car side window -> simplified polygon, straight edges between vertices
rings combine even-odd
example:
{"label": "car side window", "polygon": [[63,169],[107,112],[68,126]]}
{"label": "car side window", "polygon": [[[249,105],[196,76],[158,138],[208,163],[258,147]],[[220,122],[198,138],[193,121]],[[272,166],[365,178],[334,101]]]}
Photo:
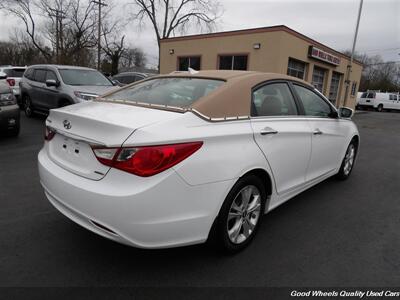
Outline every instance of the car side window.
{"label": "car side window", "polygon": [[129,81],[129,77],[125,75],[123,76],[115,77],[117,81],[118,80],[120,83],[126,84],[130,83]]}
{"label": "car side window", "polygon": [[138,81],[142,80],[145,78],[143,76],[137,75],[136,75],[134,80],[135,82]]}
{"label": "car side window", "polygon": [[24,74],[24,77],[29,79],[31,80],[33,79],[33,75],[34,69],[27,69]]}
{"label": "car side window", "polygon": [[133,75],[127,75],[125,78],[125,82],[123,83],[129,84],[135,81],[135,76]]}
{"label": "car side window", "polygon": [[46,70],[38,69],[36,71],[35,69],[34,76],[34,81],[40,82],[44,83],[45,82],[46,74]]}
{"label": "car side window", "polygon": [[306,116],[327,117],[329,117],[332,112],[331,106],[320,96],[316,93],[306,88],[295,84],[294,87],[297,93],[304,108]]}
{"label": "car side window", "polygon": [[47,71],[46,76],[46,81],[49,80],[55,80],[57,81],[58,79],[56,75],[53,71]]}
{"label": "car side window", "polygon": [[254,91],[252,97],[252,116],[274,116],[297,115],[298,113],[297,108],[292,94],[287,83],[271,83],[263,86]]}

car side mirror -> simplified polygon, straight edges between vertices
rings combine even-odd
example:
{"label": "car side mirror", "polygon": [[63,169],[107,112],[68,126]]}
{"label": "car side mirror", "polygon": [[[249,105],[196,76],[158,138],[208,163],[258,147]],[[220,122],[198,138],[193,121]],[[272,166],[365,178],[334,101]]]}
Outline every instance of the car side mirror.
{"label": "car side mirror", "polygon": [[330,118],[337,119],[339,116],[338,112],[334,111],[332,111],[329,115]]}
{"label": "car side mirror", "polygon": [[50,80],[46,80],[46,86],[49,87],[58,87],[60,85],[59,81],[52,79],[48,79]]}
{"label": "car side mirror", "polygon": [[8,78],[6,77],[8,77],[6,73],[0,72],[0,80],[4,80]]}
{"label": "car side mirror", "polygon": [[355,112],[351,109],[347,107],[340,107],[338,111],[339,116],[340,118],[351,119],[354,113]]}
{"label": "car side mirror", "polygon": [[122,85],[119,81],[114,79],[113,81],[112,79],[112,83],[114,86],[118,86],[121,87]]}

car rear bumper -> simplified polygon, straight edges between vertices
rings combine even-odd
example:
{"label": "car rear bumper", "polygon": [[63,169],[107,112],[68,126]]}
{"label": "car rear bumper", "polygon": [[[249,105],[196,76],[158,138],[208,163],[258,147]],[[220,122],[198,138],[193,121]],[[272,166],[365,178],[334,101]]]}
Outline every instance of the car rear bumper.
{"label": "car rear bumper", "polygon": [[112,168],[103,179],[98,181],[87,179],[71,173],[58,166],[48,157],[45,147],[39,154],[39,171],[41,183],[50,202],[63,214],[80,225],[102,236],[121,243],[142,248],[161,248],[186,245],[204,242],[207,238],[212,225],[219,211],[221,205],[233,182],[226,181],[196,186],[188,185],[173,169],[149,178],[142,178]]}
{"label": "car rear bumper", "polygon": [[20,88],[19,86],[16,86],[12,87],[12,89],[14,96],[19,97],[20,95]]}
{"label": "car rear bumper", "polygon": [[12,105],[8,106],[1,106],[0,109],[0,130],[3,131],[11,130],[20,126],[20,111],[18,106],[16,105]]}

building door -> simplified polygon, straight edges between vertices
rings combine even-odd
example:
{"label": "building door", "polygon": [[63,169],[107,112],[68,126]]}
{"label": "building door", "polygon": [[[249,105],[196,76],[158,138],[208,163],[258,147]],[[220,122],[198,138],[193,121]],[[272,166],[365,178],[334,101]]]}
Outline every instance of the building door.
{"label": "building door", "polygon": [[339,88],[341,76],[342,75],[336,72],[333,72],[331,82],[329,94],[329,100],[335,105],[337,100]]}
{"label": "building door", "polygon": [[322,93],[323,93],[324,84],[325,80],[325,76],[326,70],[322,68],[315,66],[314,67],[312,79],[312,85],[318,90]]}

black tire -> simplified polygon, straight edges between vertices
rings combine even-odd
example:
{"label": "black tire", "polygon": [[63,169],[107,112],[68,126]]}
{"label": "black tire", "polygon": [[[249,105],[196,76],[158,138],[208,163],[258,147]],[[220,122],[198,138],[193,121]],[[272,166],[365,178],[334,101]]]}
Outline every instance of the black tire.
{"label": "black tire", "polygon": [[10,130],[9,129],[8,136],[15,137],[19,135],[20,131],[20,126],[18,126],[14,128]]}
{"label": "black tire", "polygon": [[[351,174],[352,171],[354,166],[355,161],[357,154],[358,147],[357,143],[355,139],[353,139],[349,145],[346,151],[345,157],[343,158],[341,166],[338,173],[337,172],[336,178],[340,180],[347,180]],[[348,164],[348,159],[352,148],[354,149],[352,160],[350,167],[350,169],[346,169],[348,168],[347,162]]]}
{"label": "black tire", "polygon": [[383,105],[381,104],[379,104],[377,108],[378,113],[379,112],[383,112]]}
{"label": "black tire", "polygon": [[[266,195],[265,187],[261,179],[254,175],[251,174],[239,179],[228,194],[222,206],[218,217],[216,221],[215,227],[217,242],[223,251],[231,254],[239,252],[248,246],[251,242],[259,229],[265,209]],[[250,187],[254,187],[259,190],[260,202],[259,211],[257,219],[254,224],[250,224],[248,220],[256,216],[257,211],[249,212],[245,212],[246,216],[236,217],[228,220],[229,215],[233,208],[233,202],[238,200],[239,194],[242,198],[241,192]],[[238,238],[236,238],[236,243],[232,242],[231,238],[228,232],[230,221],[236,222],[238,217],[242,225],[236,227],[241,227],[237,231],[239,236],[243,236],[244,241],[238,242]],[[248,229],[248,237],[245,237],[244,230],[245,225]],[[253,200],[247,202],[250,204],[250,202],[255,203],[256,199],[254,195]],[[248,221],[243,221],[246,217]],[[251,229],[250,225],[255,226]],[[239,216],[242,213],[238,213]],[[248,207],[249,211],[250,207]]]}
{"label": "black tire", "polygon": [[24,110],[26,117],[30,118],[34,116],[34,108],[33,108],[31,100],[29,96],[24,94],[23,101]]}

